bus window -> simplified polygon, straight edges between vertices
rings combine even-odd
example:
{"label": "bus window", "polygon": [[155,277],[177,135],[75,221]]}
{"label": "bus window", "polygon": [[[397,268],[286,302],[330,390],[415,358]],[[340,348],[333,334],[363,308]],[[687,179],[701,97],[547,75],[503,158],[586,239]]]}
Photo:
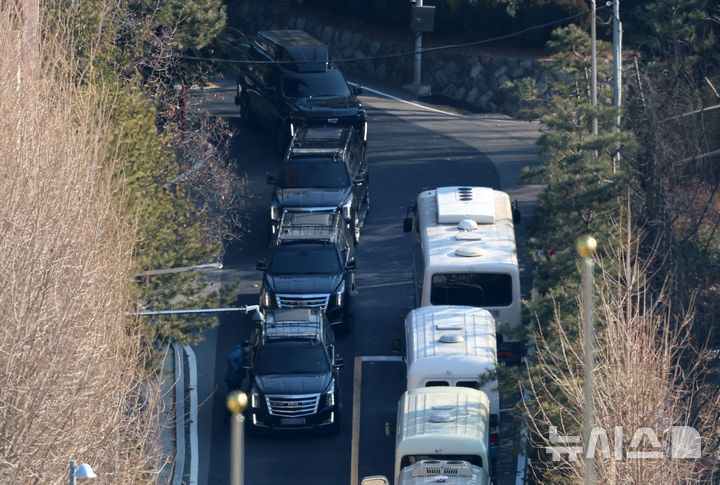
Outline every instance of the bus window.
{"label": "bus window", "polygon": [[425,387],[449,387],[449,383],[446,381],[428,381],[425,383]]}
{"label": "bus window", "polygon": [[461,305],[483,307],[503,307],[511,305],[513,301],[512,286],[512,279],[510,274],[492,273],[453,273],[445,274],[440,273],[432,275],[430,299],[431,305]]}
{"label": "bus window", "polygon": [[481,456],[475,455],[434,454],[432,455],[406,455],[402,457],[400,468],[402,469],[406,467],[414,464],[422,460],[453,460],[466,461],[482,469],[483,463]]}
{"label": "bus window", "polygon": [[458,387],[463,387],[470,388],[478,390],[480,389],[478,381],[458,381],[456,385]]}

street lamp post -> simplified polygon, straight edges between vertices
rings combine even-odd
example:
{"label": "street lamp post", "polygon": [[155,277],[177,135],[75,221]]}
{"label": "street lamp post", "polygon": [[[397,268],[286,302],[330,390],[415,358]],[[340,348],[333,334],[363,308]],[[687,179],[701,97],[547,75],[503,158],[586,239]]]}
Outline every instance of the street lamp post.
{"label": "street lamp post", "polygon": [[243,412],[246,408],[248,404],[248,398],[246,393],[237,390],[230,393],[227,397],[226,403],[227,407],[232,414],[231,419],[231,485],[243,485],[244,481],[244,417]]}
{"label": "street lamp post", "polygon": [[76,485],[76,478],[96,478],[96,475],[93,470],[91,466],[86,463],[82,463],[78,466],[75,460],[71,460],[69,464],[69,481],[70,485]]}
{"label": "street lamp post", "polygon": [[577,241],[576,248],[582,259],[582,275],[584,318],[584,392],[585,398],[583,436],[585,454],[584,485],[592,485],[594,481],[594,453],[589,455],[591,434],[594,424],[594,393],[593,370],[594,366],[593,345],[594,332],[593,331],[594,319],[593,296],[593,269],[594,263],[593,256],[597,246],[596,240],[590,236],[583,236]]}

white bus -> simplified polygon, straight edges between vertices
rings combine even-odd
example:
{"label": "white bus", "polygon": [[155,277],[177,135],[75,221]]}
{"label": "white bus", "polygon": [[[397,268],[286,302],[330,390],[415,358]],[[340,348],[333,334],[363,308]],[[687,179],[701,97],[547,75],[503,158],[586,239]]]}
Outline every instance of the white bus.
{"label": "white bus", "polygon": [[480,475],[477,483],[485,485],[490,484],[491,466],[489,447],[489,399],[482,391],[460,387],[430,387],[407,391],[402,395],[398,407],[394,477],[394,483],[400,484],[403,470],[409,467],[415,468],[423,462],[434,461],[450,461],[456,464],[463,461]]}
{"label": "white bus", "polygon": [[488,396],[490,403],[490,442],[494,445],[499,445],[499,437],[498,433],[500,410],[499,392],[496,371],[497,364],[496,349],[496,329],[494,319],[488,311],[482,308],[465,306],[429,306],[411,310],[405,320],[407,379],[407,391],[423,387],[465,387],[481,390]]}
{"label": "white bus", "polygon": [[[490,311],[498,326],[506,325],[511,328],[521,324],[521,308],[520,279],[514,229],[514,216],[509,197],[506,193],[491,188],[454,186],[425,191],[418,195],[413,217],[405,220],[404,231],[414,233],[414,258],[415,306],[446,305],[477,306]],[[513,345],[509,336],[498,342],[498,358],[502,361],[519,361],[519,345]]]}

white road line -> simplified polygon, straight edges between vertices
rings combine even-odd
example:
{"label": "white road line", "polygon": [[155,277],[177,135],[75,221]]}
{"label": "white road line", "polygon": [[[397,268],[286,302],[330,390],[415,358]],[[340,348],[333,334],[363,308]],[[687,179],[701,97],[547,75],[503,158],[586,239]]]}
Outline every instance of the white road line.
{"label": "white road line", "polygon": [[403,281],[389,282],[384,283],[380,283],[365,285],[358,285],[357,288],[360,289],[375,288],[391,286],[395,286],[410,285],[412,284],[412,280],[407,280]]}
{"label": "white road line", "polygon": [[351,470],[350,485],[358,485],[359,461],[359,446],[361,391],[362,367],[362,357],[356,356],[354,360],[353,400],[352,432],[351,449]]}
{"label": "white road line", "polygon": [[403,356],[393,355],[391,356],[364,356],[358,357],[364,362],[403,362]]}
{"label": "white road line", "polygon": [[188,481],[188,485],[197,485],[198,481],[198,468],[199,460],[198,437],[198,428],[197,430],[198,418],[197,365],[194,351],[189,345],[183,344],[182,347],[188,359],[189,379],[190,406],[189,425],[190,453],[190,467]]}
{"label": "white road line", "polygon": [[354,83],[349,82],[348,84],[361,87],[366,91],[406,104],[425,110],[461,119],[479,121],[489,121],[498,122],[517,123],[517,120],[506,118],[498,118],[479,116],[463,115],[441,110],[427,106],[411,101],[403,99],[381,91]]}
{"label": "white road line", "polygon": [[359,437],[360,429],[361,395],[362,367],[363,362],[403,362],[402,357],[394,355],[390,356],[356,356],[354,359],[353,400],[352,434],[351,445],[351,470],[350,485],[357,485],[359,479],[358,475],[359,471]]}
{"label": "white road line", "polygon": [[179,344],[173,343],[175,369],[175,410],[176,414],[175,421],[175,457],[173,465],[173,472],[172,485],[181,485],[184,473],[186,448],[185,437],[185,396],[184,392],[185,388],[184,379],[184,348]]}

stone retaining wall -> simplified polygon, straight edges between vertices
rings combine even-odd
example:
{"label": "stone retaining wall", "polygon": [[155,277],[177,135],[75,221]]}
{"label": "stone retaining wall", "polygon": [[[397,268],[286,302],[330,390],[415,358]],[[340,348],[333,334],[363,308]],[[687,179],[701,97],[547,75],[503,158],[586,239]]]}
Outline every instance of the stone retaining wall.
{"label": "stone retaining wall", "polygon": [[[516,115],[519,108],[517,101],[503,92],[501,88],[507,82],[527,77],[534,79],[540,93],[550,94],[551,83],[557,78],[548,68],[545,62],[523,58],[466,54],[451,50],[443,50],[423,53],[423,83],[431,85],[433,94],[442,94],[448,98],[469,104],[487,113],[501,113]],[[402,84],[410,83],[412,76],[414,59],[412,55],[396,56],[413,51],[413,44],[385,41],[356,32],[340,29],[300,16],[289,14],[262,0],[244,0],[239,3],[239,12],[234,12],[230,15],[241,22],[241,28],[248,33],[272,29],[301,29],[329,45],[331,59],[359,59],[351,62],[337,62],[338,66],[345,72],[355,72],[387,79]]]}

